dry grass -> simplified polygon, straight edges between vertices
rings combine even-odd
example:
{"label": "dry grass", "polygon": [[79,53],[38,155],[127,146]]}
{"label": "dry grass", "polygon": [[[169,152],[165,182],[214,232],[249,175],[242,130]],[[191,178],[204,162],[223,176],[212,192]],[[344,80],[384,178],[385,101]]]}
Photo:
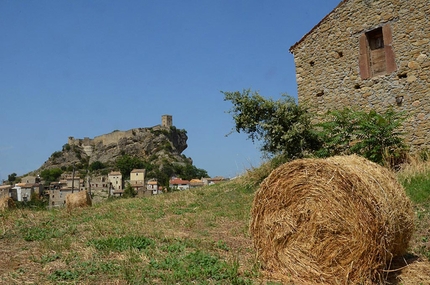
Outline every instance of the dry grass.
{"label": "dry grass", "polygon": [[276,276],[288,281],[292,280],[304,284],[369,284],[375,281],[384,280],[384,270],[389,268],[394,256],[400,256],[405,253],[413,231],[414,221],[411,204],[403,189],[391,172],[380,166],[357,156],[348,156],[325,159],[309,159],[297,160],[283,165],[272,172],[268,178],[264,180],[254,199],[252,214],[251,232],[254,238],[254,243],[258,255],[264,263],[267,270],[274,272]]}
{"label": "dry grass", "polygon": [[[228,183],[197,189],[138,199],[119,199],[96,204],[92,207],[76,209],[69,215],[65,208],[42,211],[15,209],[0,214],[0,284],[271,284],[287,284],[261,270],[249,231],[250,215],[256,188],[254,183],[264,175],[250,172],[251,178],[246,176]],[[387,273],[390,284],[415,285],[419,284],[428,285],[430,279],[426,254],[422,253],[423,238],[430,238],[430,234],[423,231],[414,235],[406,260],[410,265],[402,270],[404,263],[399,263],[397,272]],[[416,221],[418,228],[429,228],[430,220],[427,209]],[[263,171],[270,173],[270,167]]]}

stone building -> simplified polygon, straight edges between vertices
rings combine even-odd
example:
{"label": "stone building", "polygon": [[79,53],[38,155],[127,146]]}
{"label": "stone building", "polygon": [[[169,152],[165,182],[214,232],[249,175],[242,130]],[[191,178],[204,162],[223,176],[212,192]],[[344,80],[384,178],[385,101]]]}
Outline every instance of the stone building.
{"label": "stone building", "polygon": [[320,114],[330,110],[347,108],[383,111],[390,107],[397,111],[404,111],[409,116],[404,125],[406,133],[406,140],[412,151],[430,147],[430,109],[430,2],[426,0],[344,0],[301,39],[290,48],[295,60],[299,104],[309,107],[311,111]]}
{"label": "stone building", "polygon": [[122,176],[121,172],[117,171],[113,171],[108,174],[108,181],[110,184],[109,189],[110,193],[108,194],[112,195],[115,192],[119,194],[122,194],[123,192],[123,185]]}
{"label": "stone building", "polygon": [[173,126],[172,116],[170,115],[162,115],[162,124],[160,124],[164,127],[168,127],[169,128]]}
{"label": "stone building", "polygon": [[145,176],[146,170],[144,169],[133,169],[130,173],[130,186],[135,190],[139,197],[142,197],[145,193],[146,189],[145,184]]}

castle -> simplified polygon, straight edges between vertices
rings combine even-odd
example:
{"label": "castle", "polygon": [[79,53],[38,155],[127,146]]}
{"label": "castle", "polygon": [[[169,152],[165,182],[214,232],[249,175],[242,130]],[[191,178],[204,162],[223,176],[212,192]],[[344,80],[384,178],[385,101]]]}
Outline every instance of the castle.
{"label": "castle", "polygon": [[[84,139],[76,139],[72,136],[68,138],[68,144],[71,146],[82,146],[85,153],[89,156],[92,154],[94,147],[99,144],[105,145],[116,144],[120,140],[124,138],[132,138],[135,134],[135,129],[124,131],[114,131],[108,134],[97,136],[92,139],[88,137],[84,137]],[[162,115],[161,121],[161,125],[158,125],[151,128],[143,128],[146,129],[169,128],[173,126],[172,115]]]}

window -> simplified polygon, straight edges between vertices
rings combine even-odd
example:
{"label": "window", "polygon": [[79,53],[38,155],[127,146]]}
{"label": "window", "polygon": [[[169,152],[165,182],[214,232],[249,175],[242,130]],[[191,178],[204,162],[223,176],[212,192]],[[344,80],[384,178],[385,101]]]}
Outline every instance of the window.
{"label": "window", "polygon": [[360,75],[362,79],[367,79],[379,75],[389,74],[397,69],[394,54],[392,47],[392,39],[391,28],[389,24],[380,27],[362,34],[360,38],[360,54],[359,61]]}

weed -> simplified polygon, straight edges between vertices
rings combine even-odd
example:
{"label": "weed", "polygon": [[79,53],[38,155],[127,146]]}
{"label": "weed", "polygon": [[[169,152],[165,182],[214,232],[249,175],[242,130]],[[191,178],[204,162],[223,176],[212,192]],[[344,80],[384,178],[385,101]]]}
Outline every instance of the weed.
{"label": "weed", "polygon": [[49,275],[49,279],[53,281],[59,281],[76,280],[78,277],[78,275],[76,271],[64,270],[56,270],[51,274]]}
{"label": "weed", "polygon": [[154,244],[153,240],[145,237],[137,236],[128,236],[119,238],[111,237],[105,239],[93,240],[87,243],[88,245],[93,246],[98,250],[115,251],[123,251],[131,249],[136,249],[141,250],[151,246]]}

